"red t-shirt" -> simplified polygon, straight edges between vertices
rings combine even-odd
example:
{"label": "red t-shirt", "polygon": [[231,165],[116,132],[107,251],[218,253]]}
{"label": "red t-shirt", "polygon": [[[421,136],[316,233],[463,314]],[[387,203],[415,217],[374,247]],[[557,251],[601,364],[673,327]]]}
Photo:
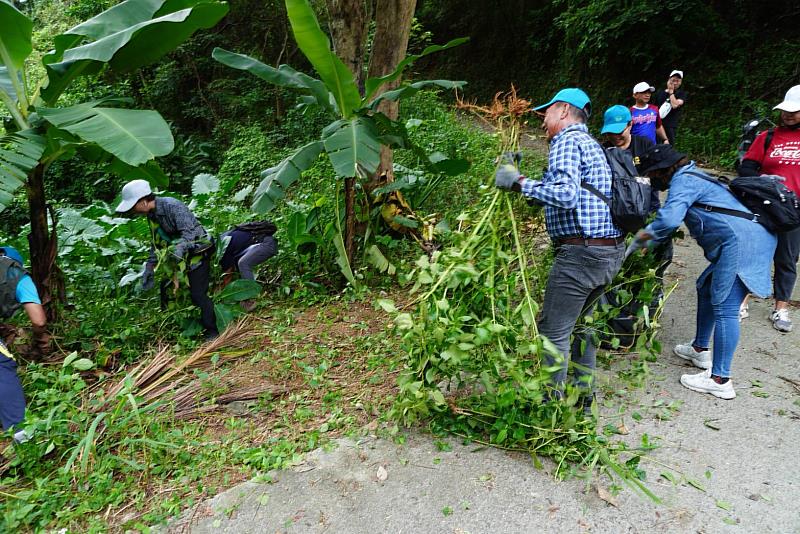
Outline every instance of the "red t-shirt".
{"label": "red t-shirt", "polygon": [[761,163],[760,170],[762,174],[777,175],[784,177],[786,186],[800,196],[800,129],[791,129],[783,127],[776,127],[768,150],[764,151],[764,143],[767,132],[761,132],[756,138],[743,158]]}

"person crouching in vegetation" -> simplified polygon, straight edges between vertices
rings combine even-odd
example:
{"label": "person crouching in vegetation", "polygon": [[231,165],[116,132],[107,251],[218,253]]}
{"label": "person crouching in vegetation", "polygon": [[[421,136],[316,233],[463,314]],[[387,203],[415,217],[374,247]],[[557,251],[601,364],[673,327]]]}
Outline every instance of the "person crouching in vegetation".
{"label": "person crouching in vegetation", "polygon": [[496,171],[495,184],[498,188],[521,192],[526,197],[544,205],[547,231],[555,247],[556,253],[548,278],[538,331],[552,342],[559,353],[545,355],[545,365],[559,369],[551,377],[554,397],[562,397],[571,354],[574,370],[574,382],[581,391],[583,408],[590,411],[594,395],[593,375],[596,363],[596,350],[591,335],[576,335],[573,344],[570,340],[578,320],[585,315],[591,315],[595,302],[620,269],[625,251],[623,233],[615,226],[606,203],[581,185],[585,181],[607,196],[611,193],[612,173],[602,147],[589,133],[586,123],[591,107],[589,97],[580,88],[568,88],[558,92],[551,101],[533,110],[544,113],[543,126],[550,144],[548,167],[541,180],[525,178],[508,159]]}
{"label": "person crouching in vegetation", "polygon": [[[800,196],[800,85],[796,85],[788,90],[783,101],[772,109],[780,110],[780,125],[776,128],[762,132],[755,139],[746,154],[738,170],[739,176],[777,175],[785,177],[785,186]],[[775,305],[770,317],[774,328],[782,333],[790,332],[793,326],[789,314],[789,303],[797,278],[797,265],[800,254],[800,228],[795,230],[778,234],[778,241],[774,258],[774,280],[773,284]],[[746,299],[740,311],[740,318],[749,316]]]}
{"label": "person crouching in vegetation", "polygon": [[185,204],[179,200],[169,197],[155,197],[148,182],[144,180],[133,180],[125,185],[122,190],[122,200],[115,210],[119,213],[131,213],[135,215],[145,215],[150,223],[151,237],[151,251],[142,274],[142,289],[149,290],[154,286],[157,261],[156,248],[169,247],[172,257],[179,262],[185,262],[191,300],[201,310],[200,322],[205,330],[204,336],[207,341],[220,335],[216,326],[213,304],[208,295],[210,272],[210,259],[214,249],[212,238]]}
{"label": "person crouching in vegetation", "polygon": [[[223,288],[233,279],[233,273],[238,270],[242,279],[255,281],[254,268],[274,256],[277,252],[277,241],[274,236],[276,229],[275,225],[268,221],[258,221],[239,225],[221,235],[221,239],[229,238],[222,257],[219,262],[223,272]],[[242,308],[249,313],[255,306],[255,302],[251,300],[242,301]]]}
{"label": "person crouching in vegetation", "polygon": [[[710,394],[722,399],[732,399],[736,396],[731,379],[731,364],[739,337],[739,307],[748,292],[764,297],[770,294],[770,261],[775,250],[776,238],[760,223],[740,216],[751,213],[724,186],[697,168],[694,162],[668,145],[654,145],[641,158],[640,171],[651,179],[651,185],[660,190],[670,189],[664,206],[659,210],[654,221],[637,233],[633,247],[644,247],[650,243],[667,240],[683,221],[701,247],[710,264],[697,280],[696,334],[692,343],[676,345],[673,353],[705,371],[697,374],[683,374],[680,379],[681,384],[691,390]],[[712,207],[734,210],[741,215],[712,211]],[[713,332],[713,357],[709,348]]]}
{"label": "person crouching in vegetation", "polygon": [[[14,247],[2,246],[0,250],[0,317],[7,320],[22,306],[33,325],[31,352],[34,356],[42,357],[49,353],[49,336],[46,330],[46,315],[33,281],[24,269],[22,256]],[[25,413],[25,400],[23,390],[16,372],[17,364],[14,357],[3,341],[0,341],[0,421],[4,431],[15,429],[23,422]],[[14,442],[26,442],[30,438],[21,428],[14,433]]]}

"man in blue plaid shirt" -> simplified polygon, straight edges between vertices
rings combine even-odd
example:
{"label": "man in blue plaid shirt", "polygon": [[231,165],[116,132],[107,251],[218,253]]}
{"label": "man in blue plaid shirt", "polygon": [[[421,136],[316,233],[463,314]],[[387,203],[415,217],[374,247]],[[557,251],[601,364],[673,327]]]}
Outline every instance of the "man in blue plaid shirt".
{"label": "man in blue plaid shirt", "polygon": [[550,146],[548,167],[541,180],[527,178],[521,174],[514,163],[520,160],[509,154],[503,155],[503,163],[496,172],[495,179],[498,188],[520,192],[526,197],[544,205],[547,230],[556,248],[556,255],[548,279],[538,330],[553,343],[559,354],[545,355],[545,364],[559,368],[552,375],[554,397],[562,397],[570,354],[574,370],[574,382],[581,390],[584,410],[590,411],[593,398],[593,375],[597,352],[589,333],[575,336],[570,352],[570,338],[580,317],[591,314],[596,300],[620,269],[624,254],[624,234],[614,225],[608,206],[593,193],[582,187],[582,181],[590,184],[610,198],[612,174],[602,148],[589,133],[586,124],[591,108],[589,97],[581,89],[570,88],[559,91],[551,101],[533,109],[543,115],[543,124]]}

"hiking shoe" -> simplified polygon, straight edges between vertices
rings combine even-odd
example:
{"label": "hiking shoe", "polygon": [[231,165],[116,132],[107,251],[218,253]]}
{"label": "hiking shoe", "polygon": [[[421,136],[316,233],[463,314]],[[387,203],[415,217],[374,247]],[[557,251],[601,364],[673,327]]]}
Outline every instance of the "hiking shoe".
{"label": "hiking shoe", "polygon": [[775,329],[781,332],[787,333],[792,331],[793,326],[791,321],[789,315],[788,309],[785,308],[781,309],[777,309],[772,311],[770,318]]}
{"label": "hiking shoe", "polygon": [[740,305],[739,312],[739,322],[740,322],[744,319],[749,317],[749,307],[747,304],[743,303]]}
{"label": "hiking shoe", "polygon": [[712,365],[712,355],[710,350],[706,350],[698,352],[694,349],[693,345],[691,344],[680,344],[675,346],[673,350],[674,354],[683,359],[692,362],[692,364],[701,369],[710,369]]}
{"label": "hiking shoe", "polygon": [[708,393],[720,399],[729,400],[735,398],[736,394],[730,379],[725,384],[718,384],[711,376],[710,369],[700,373],[694,374],[685,374],[680,377],[680,382],[684,387],[697,392]]}

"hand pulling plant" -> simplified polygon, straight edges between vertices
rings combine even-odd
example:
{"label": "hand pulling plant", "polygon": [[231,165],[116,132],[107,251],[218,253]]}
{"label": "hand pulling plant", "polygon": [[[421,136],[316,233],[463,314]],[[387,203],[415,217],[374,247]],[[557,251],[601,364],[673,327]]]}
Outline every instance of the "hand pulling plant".
{"label": "hand pulling plant", "polygon": [[[633,451],[627,463],[618,459],[625,446],[610,443],[576,407],[577,391],[570,391],[562,402],[545,401],[548,370],[542,367],[541,354],[555,348],[538,333],[536,322],[538,288],[545,280],[550,258],[527,253],[544,238],[541,212],[529,223],[523,224],[515,214],[525,203],[487,184],[479,192],[477,215],[460,217],[462,224],[449,247],[417,260],[413,273],[413,311],[403,311],[387,300],[378,301],[384,310],[394,314],[396,327],[402,334],[407,353],[405,367],[399,378],[399,392],[391,415],[407,425],[429,417],[433,430],[449,432],[500,448],[530,452],[538,466],[538,456],[549,456],[556,463],[555,475],[606,473],[657,499],[640,481],[639,456]],[[495,126],[501,151],[517,151],[524,115],[531,106],[512,91],[496,97],[488,109],[462,103],[462,107],[477,111]]]}

